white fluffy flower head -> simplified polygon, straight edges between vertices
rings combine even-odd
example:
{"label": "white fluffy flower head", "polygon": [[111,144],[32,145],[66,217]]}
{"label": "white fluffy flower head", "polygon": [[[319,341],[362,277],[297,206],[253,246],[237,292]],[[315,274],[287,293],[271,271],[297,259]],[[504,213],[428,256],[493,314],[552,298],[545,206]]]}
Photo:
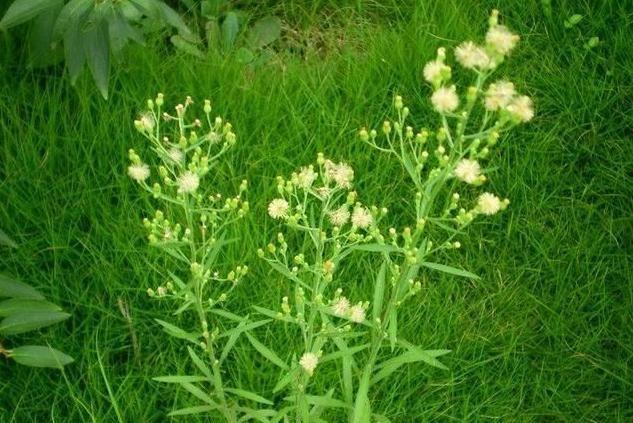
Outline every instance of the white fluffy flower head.
{"label": "white fluffy flower head", "polygon": [[168,157],[173,161],[177,163],[180,163],[184,158],[184,153],[179,149],[175,147],[172,147],[168,152]]}
{"label": "white fluffy flower head", "polygon": [[435,109],[440,113],[445,113],[454,111],[459,105],[459,100],[457,95],[455,85],[448,87],[442,87],[438,89],[433,93],[431,97],[431,101]]}
{"label": "white fluffy flower head", "polygon": [[347,189],[351,188],[354,176],[354,172],[352,168],[345,163],[335,163],[327,159],[324,164],[327,177],[334,181],[337,185],[343,188]]}
{"label": "white fluffy flower head", "polygon": [[198,188],[200,183],[200,179],[198,175],[191,171],[187,171],[178,178],[177,182],[178,188],[177,192],[181,194],[191,193],[195,192]]}
{"label": "white fluffy flower head", "polygon": [[507,111],[511,113],[515,117],[522,122],[526,122],[532,119],[534,115],[533,105],[531,99],[526,96],[520,96],[513,99],[511,103],[507,107]]}
{"label": "white fluffy flower head", "polygon": [[349,319],[354,322],[357,323],[362,323],[365,319],[365,310],[360,303],[356,305],[352,306],[349,311]]}
{"label": "white fluffy flower head", "polygon": [[495,25],[489,29],[486,35],[486,42],[489,48],[502,55],[508,54],[516,45],[519,40],[519,36],[510,32],[508,28],[502,25]]}
{"label": "white fluffy flower head", "polygon": [[306,352],[301,356],[299,363],[304,370],[310,375],[312,375],[318,364],[319,358],[317,354],[310,352]]}
{"label": "white fluffy flower head", "polygon": [[486,93],[485,100],[485,107],[489,110],[494,111],[508,106],[516,94],[516,91],[513,83],[508,81],[497,81],[499,82],[491,83]]}
{"label": "white fluffy flower head", "polygon": [[141,182],[146,180],[150,175],[150,170],[147,165],[142,163],[137,163],[139,164],[134,164],[128,167],[128,175],[137,182]]}
{"label": "white fluffy flower head", "polygon": [[464,67],[470,69],[485,69],[491,66],[491,59],[483,48],[475,44],[470,40],[459,45],[455,50],[455,56],[458,62]]}
{"label": "white fluffy flower head", "polygon": [[154,117],[151,113],[147,112],[145,113],[144,113],[140,116],[139,121],[142,127],[145,131],[150,132],[154,129],[155,125],[155,121]]}
{"label": "white fluffy flower head", "polygon": [[501,208],[501,202],[499,198],[493,194],[486,192],[479,196],[477,203],[477,206],[480,212],[487,215],[493,215],[497,213]]}
{"label": "white fluffy flower head", "polygon": [[348,312],[350,308],[350,304],[349,300],[345,297],[339,297],[332,305],[331,307],[332,313],[336,315],[337,316],[341,317],[345,316]]}
{"label": "white fluffy flower head", "polygon": [[329,218],[331,223],[335,226],[340,227],[344,225],[348,222],[350,217],[350,213],[347,205],[344,205],[339,208],[329,213]]}
{"label": "white fluffy flower head", "polygon": [[351,219],[353,225],[359,228],[364,229],[368,228],[373,222],[373,218],[370,212],[365,207],[357,206],[354,210],[352,214]]}
{"label": "white fluffy flower head", "polygon": [[298,186],[304,189],[310,188],[318,176],[311,166],[307,167],[302,167],[296,176]]}
{"label": "white fluffy flower head", "polygon": [[481,169],[479,164],[476,160],[466,159],[461,159],[457,164],[454,170],[455,177],[464,182],[470,184],[472,184],[478,181],[481,173]]}
{"label": "white fluffy flower head", "polygon": [[268,213],[272,218],[276,219],[280,219],[288,217],[289,204],[286,200],[279,198],[271,200],[268,206]]}

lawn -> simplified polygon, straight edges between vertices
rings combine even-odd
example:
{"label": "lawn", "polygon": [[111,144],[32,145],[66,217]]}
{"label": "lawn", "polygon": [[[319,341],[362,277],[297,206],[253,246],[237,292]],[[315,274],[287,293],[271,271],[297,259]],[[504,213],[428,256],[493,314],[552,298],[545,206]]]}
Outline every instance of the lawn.
{"label": "lawn", "polygon": [[[147,298],[146,289],[158,285],[156,270],[164,259],[147,246],[141,221],[153,202],[126,175],[128,148],[145,151],[144,141],[131,124],[148,99],[163,91],[169,105],[191,95],[196,100],[211,98],[215,112],[231,120],[239,141],[214,176],[219,191],[234,192],[244,177],[249,181],[250,214],[234,232],[243,241],[230,247],[223,261],[248,264],[251,271],[229,303],[232,311],[253,314],[252,304],[276,308],[290,286],[257,257],[256,250],[275,238],[278,229],[266,213],[267,202],[275,196],[275,178],[314,161],[318,152],[350,163],[356,170],[357,188],[367,203],[389,206],[388,223],[403,226],[411,219],[402,208],[413,195],[400,183],[407,175],[401,167],[357,140],[359,127],[380,127],[396,92],[406,98],[416,127],[425,126],[433,117],[421,69],[440,45],[453,46],[464,39],[481,38],[490,9],[499,8],[505,23],[523,37],[520,45],[500,71],[535,100],[536,118],[511,133],[497,152],[491,187],[512,200],[507,212],[470,226],[461,248],[445,258],[481,276],[475,281],[431,273],[401,323],[407,338],[428,349],[452,349],[443,359],[449,371],[418,364],[405,366],[372,391],[373,408],[397,422],[438,421],[633,422],[633,26],[632,3],[624,1],[555,1],[549,14],[541,1],[452,1],[284,2],[246,6],[253,14],[272,12],[283,19],[288,44],[268,65],[251,70],[231,57],[212,54],[203,60],[175,50],[161,39],[127,50],[113,69],[110,100],[104,101],[86,74],[71,88],[62,66],[29,70],[18,32],[0,35],[0,227],[19,243],[18,250],[2,250],[0,269],[31,283],[73,315],[67,322],[22,339],[44,339],[77,359],[61,373],[0,362],[0,422],[163,422],[167,412],[190,403],[187,393],[150,380],[157,375],[187,371],[186,346],[164,334],[153,319],[170,315],[169,304]],[[227,372],[235,384],[269,393],[280,373],[240,339]],[[344,272],[352,292],[370,299],[372,290],[359,262]],[[294,340],[282,324],[275,324],[260,332],[280,346]],[[569,29],[563,22],[575,13],[585,18]],[[584,45],[593,35],[601,38],[598,46],[588,50]],[[324,392],[339,382],[320,377]]]}

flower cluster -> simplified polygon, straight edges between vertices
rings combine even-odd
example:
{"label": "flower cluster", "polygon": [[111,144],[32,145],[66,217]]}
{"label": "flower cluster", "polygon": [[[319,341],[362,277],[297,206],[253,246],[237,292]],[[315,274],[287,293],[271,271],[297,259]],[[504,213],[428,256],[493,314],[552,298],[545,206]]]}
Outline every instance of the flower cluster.
{"label": "flower cluster", "polygon": [[[194,102],[189,96],[170,113],[163,111],[164,96],[159,93],[155,99],[147,101],[147,108],[134,123],[135,128],[149,141],[141,150],[149,149],[158,157],[158,163],[154,168],[133,149],[129,150],[130,165],[127,170],[128,175],[152,196],[161,206],[155,210],[152,217],[143,220],[150,245],[164,251],[174,262],[161,275],[164,281],[160,286],[146,290],[150,297],[168,299],[177,304],[176,316],[189,312],[194,315],[198,323],[196,328],[184,330],[171,323],[158,321],[169,335],[195,343],[211,370],[208,376],[214,387],[214,400],[221,404],[220,411],[228,421],[236,421],[240,410],[225,398],[230,389],[225,390],[219,365],[229,351],[225,347],[221,355],[217,354],[217,342],[224,336],[221,324],[215,320],[216,312],[221,311],[234,318],[239,318],[221,309],[231,292],[248,273],[248,266],[241,265],[225,268],[218,258],[222,249],[228,244],[226,232],[229,226],[242,219],[249,210],[249,203],[244,199],[248,182],[242,181],[235,196],[227,196],[210,190],[207,178],[212,167],[217,166],[221,157],[237,142],[231,124],[220,117],[211,118],[211,102],[205,99],[202,107],[203,117],[190,119],[188,115]],[[191,348],[189,354],[194,362],[199,363],[204,360]]]}

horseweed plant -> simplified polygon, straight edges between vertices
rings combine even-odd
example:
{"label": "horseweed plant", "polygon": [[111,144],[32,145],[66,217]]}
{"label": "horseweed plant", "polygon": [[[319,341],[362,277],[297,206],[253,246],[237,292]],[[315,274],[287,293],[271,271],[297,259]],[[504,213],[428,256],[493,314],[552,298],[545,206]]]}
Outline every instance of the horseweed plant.
{"label": "horseweed plant", "polygon": [[[237,421],[240,415],[251,415],[255,410],[237,405],[236,396],[250,401],[271,403],[265,399],[241,389],[226,387],[222,377],[221,366],[241,333],[262,323],[247,324],[247,320],[220,308],[249,269],[243,265],[221,272],[218,260],[221,250],[230,242],[226,239],[228,227],[248,212],[248,203],[243,198],[248,184],[243,180],[236,196],[224,199],[222,194],[209,192],[204,181],[210,170],[237,141],[231,124],[218,117],[211,121],[211,103],[206,99],[203,108],[205,119],[188,121],[186,115],[193,102],[189,97],[175,108],[175,114],[161,113],[164,97],[159,93],[155,100],[147,100],[147,110],[134,123],[139,132],[149,141],[149,145],[161,162],[157,169],[160,182],[147,183],[151,176],[150,166],[144,163],[134,150],[129,151],[130,165],[127,170],[130,177],[162,204],[162,208],[156,210],[152,219],[144,219],[143,223],[148,233],[149,244],[160,249],[173,259],[174,267],[163,272],[165,283],[147,292],[151,297],[171,301],[177,306],[174,315],[193,312],[198,328],[188,331],[162,320],[156,320],[169,335],[191,342],[187,352],[201,375],[156,377],[157,381],[178,384],[202,401],[203,405],[172,411],[172,416],[205,412],[219,412],[229,421]],[[223,330],[224,325],[216,319],[210,320],[211,315],[224,317],[239,324],[235,329]],[[203,385],[213,386],[211,396]]]}
{"label": "horseweed plant", "polygon": [[[368,395],[372,385],[386,378],[404,364],[422,361],[435,367],[446,368],[438,359],[450,350],[424,350],[404,339],[398,332],[398,313],[403,304],[422,289],[423,271],[439,271],[455,276],[478,279],[474,273],[434,261],[445,251],[461,248],[457,239],[468,225],[480,216],[491,216],[507,207],[510,201],[487,191],[473,197],[470,187],[480,187],[488,181],[480,162],[489,157],[503,133],[521,123],[531,120],[534,114],[531,99],[517,93],[513,84],[505,80],[487,82],[517,44],[519,37],[498,23],[498,11],[493,11],[489,20],[489,28],[482,46],[468,40],[456,47],[454,53],[457,63],[474,73],[474,82],[461,96],[451,80],[452,69],[446,62],[446,49],[439,48],[436,59],[426,64],[422,74],[432,87],[431,104],[440,117],[436,129],[415,130],[406,124],[410,113],[400,96],[395,96],[394,107],[398,118],[382,123],[383,142],[379,142],[378,131],[362,129],[359,133],[360,139],[374,148],[396,158],[412,180],[415,193],[412,212],[413,224],[400,230],[393,228],[381,232],[377,225],[387,210],[362,206],[351,188],[353,172],[349,165],[332,163],[319,155],[316,172],[313,167],[304,167],[287,180],[278,178],[279,197],[269,202],[268,213],[272,218],[284,221],[288,227],[305,234],[306,239],[298,243],[304,250],[291,253],[283,234],[279,234],[276,243],[258,252],[271,266],[295,284],[293,301],[283,297],[280,312],[258,309],[265,315],[298,326],[303,339],[303,348],[290,365],[279,362],[288,372],[277,384],[276,391],[291,383],[297,421],[315,421],[323,407],[337,407],[348,410],[349,421],[356,423],[371,421],[372,413]],[[376,275],[372,303],[359,299],[350,300],[343,295],[342,287],[351,281],[340,281],[335,274],[343,258],[355,249],[380,254],[379,267],[362,273]],[[333,398],[334,389],[320,395],[309,395],[307,391],[318,367],[333,359],[341,360],[343,401]],[[348,341],[362,340],[359,345],[349,346]],[[370,307],[372,318],[365,318]]]}

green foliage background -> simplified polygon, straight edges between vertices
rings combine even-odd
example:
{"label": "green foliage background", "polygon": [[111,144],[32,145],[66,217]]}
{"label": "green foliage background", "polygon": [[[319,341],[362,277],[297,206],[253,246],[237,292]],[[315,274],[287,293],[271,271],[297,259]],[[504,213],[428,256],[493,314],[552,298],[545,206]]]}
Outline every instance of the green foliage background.
{"label": "green foliage background", "polygon": [[[144,148],[131,122],[146,100],[161,90],[172,105],[188,95],[212,98],[215,111],[233,122],[239,142],[217,175],[218,190],[233,193],[245,175],[250,181],[252,213],[237,233],[244,241],[227,253],[226,261],[247,261],[253,271],[230,306],[248,313],[251,305],[274,305],[289,289],[254,254],[277,233],[264,208],[274,192],[274,177],[313,161],[317,151],[351,162],[356,171],[359,191],[367,202],[391,206],[393,223],[407,223],[398,206],[409,198],[403,170],[356,140],[355,133],[360,126],[379,126],[396,91],[405,97],[417,126],[432,124],[428,87],[421,83],[421,67],[439,47],[482,35],[490,8],[500,8],[504,22],[522,37],[522,43],[501,71],[534,99],[538,116],[507,138],[491,178],[492,189],[512,199],[508,212],[473,227],[461,250],[446,259],[482,276],[476,283],[437,274],[425,281],[418,303],[407,308],[406,337],[425,348],[452,348],[445,360],[450,372],[413,364],[387,380],[374,393],[375,409],[400,421],[630,421],[633,417],[633,264],[633,142],[633,93],[632,4],[628,1],[554,1],[550,10],[540,1],[464,1],[396,2],[259,2],[247,5],[254,14],[275,14],[284,20],[286,37],[276,58],[258,69],[242,65],[229,55],[195,59],[158,38],[150,48],[131,47],[112,70],[110,101],[104,102],[86,74],[71,88],[62,68],[28,69],[19,33],[0,37],[0,225],[21,247],[0,259],[0,268],[31,283],[73,315],[71,319],[32,338],[58,346],[77,360],[63,374],[0,363],[0,422],[72,421],[165,421],[165,413],[191,399],[185,394],[174,397],[172,387],[150,381],[157,374],[185,373],[185,346],[165,336],[152,319],[170,312],[168,305],[148,299],[144,290],[159,283],[153,270],[162,260],[146,246],[140,221],[149,204],[125,174],[128,147]],[[230,376],[237,384],[267,392],[274,385],[279,373],[241,341]],[[354,297],[370,297],[371,286],[351,268],[346,273]],[[268,328],[269,345],[279,351],[293,338],[281,325]],[[572,28],[565,28],[564,21],[576,12],[585,18]],[[583,47],[591,36],[600,36],[601,43],[592,49]],[[339,382],[322,378],[324,390]],[[129,320],[121,313],[119,304],[129,307]]]}

